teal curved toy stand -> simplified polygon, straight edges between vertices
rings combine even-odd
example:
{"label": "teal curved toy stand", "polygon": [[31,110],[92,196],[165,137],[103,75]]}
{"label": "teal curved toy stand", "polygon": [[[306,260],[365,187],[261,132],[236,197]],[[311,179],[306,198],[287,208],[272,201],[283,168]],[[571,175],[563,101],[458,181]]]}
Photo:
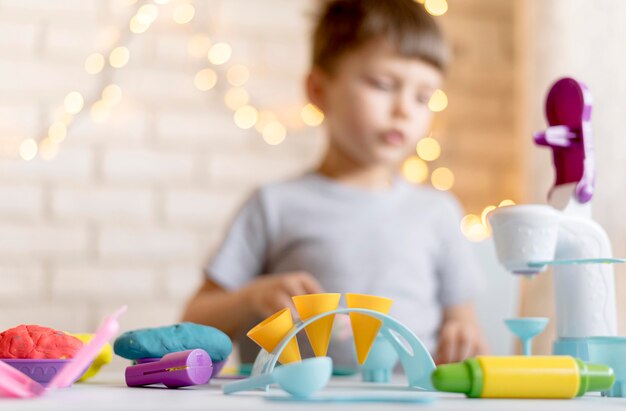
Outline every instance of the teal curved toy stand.
{"label": "teal curved toy stand", "polygon": [[[299,332],[312,323],[320,319],[331,315],[340,314],[358,313],[368,315],[382,321],[380,333],[384,335],[395,349],[403,366],[408,382],[408,387],[429,391],[435,391],[429,378],[436,367],[431,356],[419,338],[409,329],[401,323],[389,316],[373,310],[354,308],[341,308],[312,317],[305,321],[296,322],[291,330],[281,341],[271,353],[261,350],[254,363],[251,376],[268,375],[272,373],[281,354],[290,340]],[[408,346],[403,343],[394,333],[402,337]]]}

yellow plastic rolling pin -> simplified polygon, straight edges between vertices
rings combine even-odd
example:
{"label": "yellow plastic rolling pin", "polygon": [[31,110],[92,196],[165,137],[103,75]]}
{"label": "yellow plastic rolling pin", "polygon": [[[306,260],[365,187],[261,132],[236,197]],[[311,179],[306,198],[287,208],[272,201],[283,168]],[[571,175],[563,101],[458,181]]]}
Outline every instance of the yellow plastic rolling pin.
{"label": "yellow plastic rolling pin", "polygon": [[441,365],[433,373],[431,377],[434,387],[439,391],[463,393],[472,398],[556,398],[564,399],[577,397],[592,391],[604,391],[610,389],[615,379],[613,371],[610,367],[603,365],[589,364],[570,356],[479,356],[460,363]]}

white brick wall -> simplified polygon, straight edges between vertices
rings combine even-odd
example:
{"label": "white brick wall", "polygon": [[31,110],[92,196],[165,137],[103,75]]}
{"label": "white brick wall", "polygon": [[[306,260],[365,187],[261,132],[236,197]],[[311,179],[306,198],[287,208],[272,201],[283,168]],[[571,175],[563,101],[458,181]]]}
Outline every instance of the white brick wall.
{"label": "white brick wall", "polygon": [[18,186],[0,186],[0,214],[4,216],[13,217],[13,216],[22,217],[36,217],[40,216],[43,210],[43,191],[41,187],[32,185],[20,185]]}
{"label": "white brick wall", "polygon": [[[103,316],[126,302],[130,308],[123,320],[123,329],[167,324],[178,320],[185,300],[201,282],[201,268],[217,244],[230,217],[249,192],[258,184],[295,175],[316,163],[324,144],[320,131],[303,127],[297,117],[304,100],[302,83],[307,66],[311,0],[196,0],[196,19],[184,27],[171,22],[171,13],[178,1],[161,7],[160,17],[148,32],[132,37],[130,63],[123,69],[93,76],[83,70],[84,59],[94,51],[105,52],[110,28],[125,30],[134,9],[121,0],[0,0],[0,285],[0,330],[21,323],[36,323],[73,331],[92,331]],[[510,181],[518,175],[515,168],[504,173],[508,178],[494,177],[487,169],[501,160],[501,150],[513,157],[512,52],[512,5],[498,0],[450,0],[450,13],[442,19],[457,52],[459,68],[449,73],[450,106],[442,119],[443,157],[437,165],[451,165],[464,189],[456,191],[473,213],[491,201],[511,196]],[[99,97],[100,86],[111,82],[122,86],[123,102],[112,109],[111,118],[101,125],[91,122],[88,105],[71,127],[56,159],[24,161],[16,157],[15,141],[41,137],[68,91],[80,91],[89,102]],[[269,147],[255,130],[241,130],[233,124],[232,113],[222,102],[227,89],[226,69],[235,62],[247,65],[252,73],[247,87],[254,105],[277,112],[291,126],[285,143]],[[233,45],[232,61],[216,69],[220,81],[210,92],[199,92],[192,83],[196,72],[210,64],[186,55],[187,42],[193,34],[208,33],[212,42],[225,41]],[[470,139],[479,133],[480,152]],[[475,163],[475,155],[487,160]]]}
{"label": "white brick wall", "polygon": [[8,182],[17,181],[43,182],[50,181],[61,181],[65,183],[72,183],[88,181],[94,177],[94,153],[90,149],[82,148],[64,147],[54,161],[50,161],[44,160],[38,157],[28,162],[22,160],[18,158],[3,159],[0,163],[0,181]]}
{"label": "white brick wall", "polygon": [[[44,61],[45,71],[42,67],[42,62],[38,58],[23,60],[10,54],[0,56],[0,88],[3,92],[2,101],[6,104],[10,103],[9,96],[15,96],[18,102],[27,99],[34,103],[42,101],[50,105],[62,103],[64,97],[69,91],[78,90],[89,92],[94,89],[93,78],[86,73],[82,67],[82,62],[69,66],[57,61]],[[59,82],[58,78],[68,78],[72,80],[66,83]]]}
{"label": "white brick wall", "polygon": [[20,224],[7,221],[3,222],[0,232],[0,257],[11,262],[14,258],[24,261],[35,262],[39,259],[65,257],[79,257],[88,251],[87,243],[88,235],[86,228],[74,225],[65,225],[42,223],[35,220],[30,224]]}
{"label": "white brick wall", "polygon": [[229,218],[235,208],[240,203],[241,199],[227,193],[208,192],[207,190],[195,189],[190,189],[186,190],[174,190],[166,193],[164,204],[166,217],[167,221],[173,224],[181,224],[206,227],[217,224]]}
{"label": "white brick wall", "polygon": [[[6,136],[17,133],[22,133],[28,135],[35,134],[38,130],[38,119],[39,113],[36,105],[31,102],[30,104],[6,104],[9,100],[8,96],[4,96],[0,95],[0,101],[4,101],[3,96],[6,100],[5,104],[0,106],[0,129],[3,135]],[[2,69],[0,65],[0,72]]]}
{"label": "white brick wall", "polygon": [[94,267],[90,264],[77,266],[63,266],[53,269],[51,287],[54,298],[60,302],[77,301],[85,303],[91,301],[106,300],[110,302],[118,302],[122,304],[130,300],[146,300],[154,297],[158,288],[158,276],[155,269],[144,267],[133,268],[126,265],[114,267]]}
{"label": "white brick wall", "polygon": [[[0,301],[16,303],[23,298],[26,290],[33,300],[39,300],[43,298],[47,291],[45,281],[45,274],[41,265],[34,263],[23,263],[10,265],[4,264],[0,265],[0,283],[3,285],[0,288]],[[8,321],[8,318],[3,319]]]}
{"label": "white brick wall", "polygon": [[197,257],[199,250],[197,251],[195,235],[187,230],[150,228],[146,229],[135,227],[107,228],[101,230],[98,240],[98,254],[102,259],[112,261],[122,261],[126,262],[139,261],[146,263],[168,261],[186,261]]}
{"label": "white brick wall", "polygon": [[59,188],[53,192],[52,203],[52,212],[57,219],[70,221],[85,220],[91,220],[113,222],[154,221],[156,213],[156,205],[155,194],[149,190],[144,189],[95,188],[91,187],[78,187],[74,188]]}
{"label": "white brick wall", "polygon": [[193,153],[175,153],[153,149],[134,149],[130,150],[120,149],[113,149],[104,153],[102,164],[103,178],[122,184],[130,182],[137,183],[164,183],[187,182],[191,179],[193,170]]}
{"label": "white brick wall", "polygon": [[19,53],[21,55],[28,55],[34,52],[37,30],[37,25],[34,23],[29,23],[25,24],[9,22],[4,20],[0,20],[0,47]]}

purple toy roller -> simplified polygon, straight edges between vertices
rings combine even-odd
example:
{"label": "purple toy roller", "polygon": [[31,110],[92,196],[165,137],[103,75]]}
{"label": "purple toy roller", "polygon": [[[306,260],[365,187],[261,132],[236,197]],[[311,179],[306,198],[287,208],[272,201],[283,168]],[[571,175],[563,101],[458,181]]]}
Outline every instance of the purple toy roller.
{"label": "purple toy roller", "polygon": [[140,360],[139,364],[127,367],[125,373],[126,384],[130,387],[141,386],[161,383],[170,388],[176,388],[189,386],[206,384],[209,380],[213,372],[213,366],[212,361],[207,352],[201,349],[196,349],[179,352],[170,353],[159,359],[148,359]]}

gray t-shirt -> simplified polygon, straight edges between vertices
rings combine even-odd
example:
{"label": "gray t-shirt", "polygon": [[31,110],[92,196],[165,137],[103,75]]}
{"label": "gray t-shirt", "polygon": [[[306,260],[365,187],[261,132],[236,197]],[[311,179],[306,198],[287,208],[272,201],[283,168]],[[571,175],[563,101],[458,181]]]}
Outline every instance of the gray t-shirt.
{"label": "gray t-shirt", "polygon": [[[233,221],[227,234],[206,269],[206,276],[230,291],[239,288],[259,275],[305,270],[315,276],[326,292],[374,294],[394,299],[390,315],[403,323],[417,335],[431,352],[436,349],[437,335],[444,307],[471,301],[483,283],[468,244],[460,231],[461,210],[453,195],[423,186],[415,186],[398,177],[388,191],[369,191],[345,185],[315,173],[309,173],[292,180],[263,186],[249,198]],[[329,351],[336,365],[354,365],[352,344],[346,322],[336,320]],[[239,343],[242,361],[251,363],[259,350],[244,337]]]}

